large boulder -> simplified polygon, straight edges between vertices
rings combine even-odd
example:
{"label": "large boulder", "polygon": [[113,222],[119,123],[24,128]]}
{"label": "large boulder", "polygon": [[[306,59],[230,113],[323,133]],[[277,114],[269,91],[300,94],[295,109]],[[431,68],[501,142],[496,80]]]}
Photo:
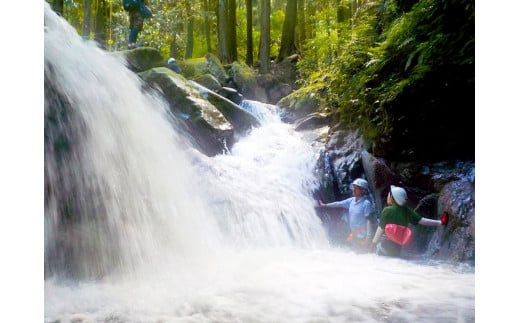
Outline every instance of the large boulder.
{"label": "large boulder", "polygon": [[222,86],[220,82],[212,75],[208,73],[208,74],[201,75],[194,78],[193,79],[195,82],[213,91],[218,92],[222,90]]}
{"label": "large boulder", "polygon": [[199,92],[199,93],[215,106],[226,118],[233,126],[237,131],[242,132],[246,131],[255,126],[261,125],[254,115],[237,105],[228,99],[193,81],[191,83]]}
{"label": "large boulder", "polygon": [[215,77],[220,83],[225,85],[229,82],[230,78],[221,62],[215,55],[211,54],[207,54],[206,57],[189,59],[182,61],[177,61],[177,63],[182,70],[183,74],[186,78],[190,80],[194,80],[202,76],[202,75],[209,74]]}
{"label": "large boulder", "polygon": [[211,74],[208,67],[208,63],[205,57],[200,58],[195,58],[183,60],[184,61],[178,60],[177,63],[180,68],[181,68],[183,76],[188,79],[192,80],[203,75],[207,74]]}
{"label": "large boulder", "polygon": [[224,67],[218,57],[213,54],[207,54],[206,57],[205,56],[208,65],[208,69],[210,73],[218,79],[221,83],[225,85],[229,82],[230,78]]}
{"label": "large boulder", "polygon": [[236,89],[228,87],[223,87],[218,91],[216,91],[217,93],[230,100],[236,104],[240,105],[244,99],[242,94],[237,91]]}
{"label": "large boulder", "polygon": [[141,47],[136,49],[121,51],[116,54],[120,54],[126,59],[127,65],[131,70],[137,73],[145,71],[152,68],[157,67],[165,66],[166,62],[157,49],[148,47]]}
{"label": "large boulder", "polygon": [[267,98],[266,91],[261,87],[257,81],[256,74],[254,70],[245,64],[237,62],[233,62],[230,68],[230,75],[233,81],[236,85],[239,92],[243,94],[245,98],[249,99],[263,102],[267,102]]}
{"label": "large boulder", "polygon": [[295,130],[299,131],[302,130],[316,129],[317,128],[322,127],[328,124],[329,119],[327,115],[328,114],[315,112],[295,121]]}
{"label": "large boulder", "polygon": [[202,96],[197,89],[192,86],[183,76],[176,73],[165,67],[158,67],[139,74],[141,78],[145,81],[152,87],[159,89],[164,95],[173,114],[176,115],[183,125],[185,129],[192,137],[201,150],[209,155],[214,155],[220,153],[225,149],[226,145],[229,147],[234,141],[233,126],[219,110]]}
{"label": "large boulder", "polygon": [[447,226],[435,233],[428,247],[428,256],[439,259],[474,264],[475,256],[475,187],[474,178],[466,177],[456,181],[446,184],[439,194],[438,205],[438,217],[445,211],[451,216]]}
{"label": "large boulder", "polygon": [[292,123],[301,118],[314,112],[319,112],[317,111],[323,110],[324,102],[317,93],[307,90],[309,89],[302,88],[295,91],[281,99],[277,104],[282,110],[282,120]]}
{"label": "large boulder", "polygon": [[268,102],[275,103],[284,97],[288,95],[294,90],[298,88],[296,81],[299,79],[296,64],[300,57],[297,53],[286,58],[279,62],[274,63],[271,68],[271,72],[267,74],[262,74],[258,76],[258,82],[262,88],[264,88],[267,94]]}

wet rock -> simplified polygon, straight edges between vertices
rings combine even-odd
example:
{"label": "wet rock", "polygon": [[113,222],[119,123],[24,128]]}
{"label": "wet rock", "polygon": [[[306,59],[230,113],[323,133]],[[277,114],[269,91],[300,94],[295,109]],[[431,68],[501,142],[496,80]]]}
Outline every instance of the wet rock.
{"label": "wet rock", "polygon": [[464,178],[455,182],[451,182],[444,186],[439,195],[438,204],[438,218],[444,211],[450,215],[450,219],[446,227],[436,231],[428,247],[428,255],[434,258],[453,261],[474,263],[475,249],[475,233],[474,229],[475,221],[475,183],[469,178]]}
{"label": "wet rock", "polygon": [[208,155],[214,155],[220,153],[234,142],[233,126],[219,110],[205,98],[182,76],[164,67],[158,67],[139,74],[142,79],[148,83],[151,87],[156,88],[163,92],[173,114],[177,116],[181,123],[194,140],[197,145]]}
{"label": "wet rock", "polygon": [[238,91],[243,94],[244,97],[251,100],[255,100],[263,102],[268,102],[267,95],[265,89],[261,87],[257,80],[257,77],[255,71],[245,64],[237,62],[232,62],[229,72],[233,81],[236,85]]}
{"label": "wet rock", "polygon": [[226,71],[224,67],[216,55],[212,54],[207,54],[206,56],[207,66],[210,73],[211,74],[217,78],[222,84],[226,84],[229,80],[230,78],[229,74]]}
{"label": "wet rock", "polygon": [[190,81],[192,85],[196,88],[202,96],[203,96],[217,108],[233,126],[238,132],[243,132],[248,130],[256,126],[261,125],[254,115],[237,105],[228,99],[196,83],[197,82]]}
{"label": "wet rock", "polygon": [[239,105],[243,100],[243,95],[236,90],[236,89],[228,87],[222,87],[217,93],[230,100],[236,104]]}
{"label": "wet rock", "polygon": [[218,92],[222,89],[222,87],[220,83],[213,75],[209,74],[204,74],[193,78],[193,81],[213,91]]}
{"label": "wet rock", "polygon": [[302,130],[313,129],[324,126],[328,123],[328,116],[324,113],[313,113],[311,114],[306,116],[300,119],[295,122],[295,129],[298,130]]}
{"label": "wet rock", "polygon": [[290,94],[293,90],[291,86],[285,83],[276,83],[271,86],[267,88],[267,93],[269,102],[277,102],[284,97]]}
{"label": "wet rock", "polygon": [[324,103],[322,101],[317,94],[311,92],[305,91],[301,91],[297,90],[286,96],[280,100],[277,104],[282,110],[282,119],[286,122],[292,123],[299,119],[304,117],[309,114],[319,111]]}

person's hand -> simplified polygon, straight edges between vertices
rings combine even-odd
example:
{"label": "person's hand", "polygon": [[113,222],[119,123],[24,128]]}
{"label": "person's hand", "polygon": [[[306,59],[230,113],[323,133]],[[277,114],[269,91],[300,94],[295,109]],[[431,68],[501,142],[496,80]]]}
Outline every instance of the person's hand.
{"label": "person's hand", "polygon": [[444,212],[441,216],[441,224],[445,226],[447,225],[449,218],[449,216],[447,212]]}
{"label": "person's hand", "polygon": [[326,206],[325,205],[320,198],[318,201],[320,207]]}

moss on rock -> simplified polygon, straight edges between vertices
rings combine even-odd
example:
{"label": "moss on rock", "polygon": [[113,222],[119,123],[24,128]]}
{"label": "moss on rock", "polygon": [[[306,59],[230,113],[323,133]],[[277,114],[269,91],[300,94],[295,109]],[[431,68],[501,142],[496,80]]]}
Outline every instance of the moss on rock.
{"label": "moss on rock", "polygon": [[136,49],[121,51],[123,52],[116,52],[124,56],[127,62],[129,68],[133,71],[138,73],[156,67],[165,66],[165,60],[157,49],[148,47],[141,47]]}
{"label": "moss on rock", "polygon": [[283,111],[282,116],[285,121],[290,122],[295,122],[296,120],[314,112],[321,112],[325,110],[325,100],[321,98],[319,94],[308,88],[300,88],[280,100],[277,104]]}
{"label": "moss on rock", "polygon": [[183,120],[187,130],[206,154],[213,155],[222,152],[226,144],[229,146],[233,143],[233,126],[219,110],[199,93],[183,76],[176,73],[165,67],[158,67],[139,74],[141,78],[151,86],[159,89],[163,92],[166,99],[173,114],[179,117],[179,120]]}

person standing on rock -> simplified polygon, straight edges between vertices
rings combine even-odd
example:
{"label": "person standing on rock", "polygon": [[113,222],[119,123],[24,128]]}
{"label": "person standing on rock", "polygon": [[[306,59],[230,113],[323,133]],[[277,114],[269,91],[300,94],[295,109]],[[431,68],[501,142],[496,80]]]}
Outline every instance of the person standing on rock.
{"label": "person standing on rock", "polygon": [[352,183],[353,196],[344,200],[326,204],[319,200],[319,206],[326,208],[343,208],[347,210],[347,214],[343,215],[342,219],[348,223],[350,229],[350,233],[347,237],[347,242],[358,247],[365,246],[369,241],[370,217],[372,213],[373,207],[372,203],[368,197],[368,183],[365,179],[359,178]]}
{"label": "person standing on rock", "polygon": [[381,214],[380,222],[371,244],[371,249],[375,250],[376,254],[391,257],[399,257],[402,246],[408,244],[411,240],[412,236],[412,232],[408,227],[408,223],[418,224],[428,226],[437,226],[446,225],[448,220],[447,213],[444,213],[440,220],[434,220],[423,217],[410,208],[405,206],[407,199],[407,193],[403,188],[391,185],[390,190],[387,196],[387,202],[388,206],[384,208]]}
{"label": "person standing on rock", "polygon": [[144,19],[151,17],[151,12],[148,6],[148,0],[123,0],[123,6],[124,10],[128,12],[129,18],[129,28],[128,49],[133,49],[137,47],[137,39],[138,33],[142,30]]}

